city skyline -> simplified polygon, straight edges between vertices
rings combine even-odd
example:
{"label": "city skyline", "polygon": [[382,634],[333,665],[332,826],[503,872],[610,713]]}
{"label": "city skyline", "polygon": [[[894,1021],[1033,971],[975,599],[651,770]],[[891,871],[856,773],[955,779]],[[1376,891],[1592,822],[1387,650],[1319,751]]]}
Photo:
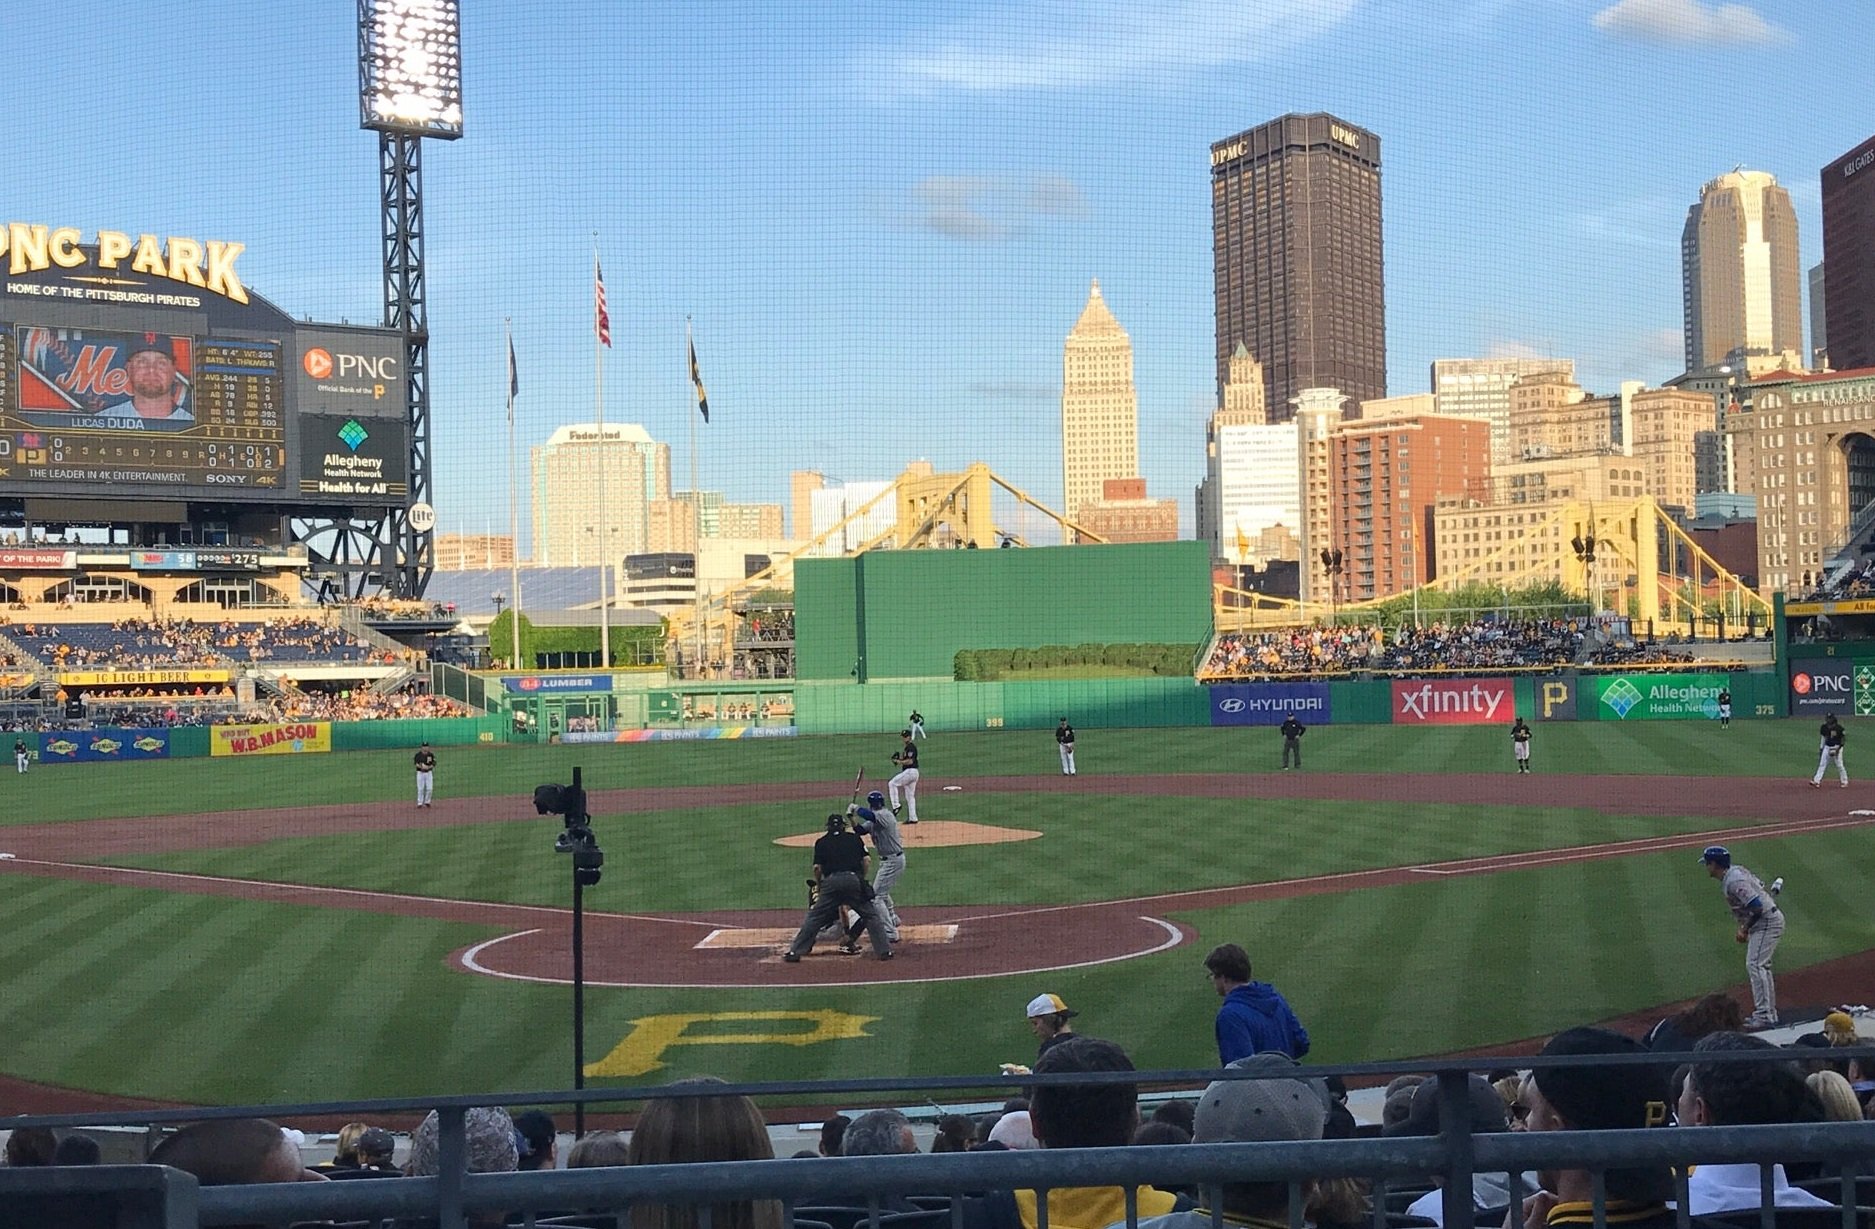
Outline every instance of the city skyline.
{"label": "city skyline", "polygon": [[[1839,8],[1818,3],[1722,5],[1702,0],[1600,0],[1547,4],[1462,0],[1440,28],[1361,0],[1184,0],[1142,34],[1123,5],[1031,2],[884,14],[844,4],[726,19],[559,4],[465,14],[465,139],[425,152],[439,528],[465,533],[503,522],[504,318],[514,318],[523,447],[592,416],[590,265],[595,240],[605,260],[616,344],[607,357],[607,420],[641,423],[687,472],[691,414],[683,323],[690,315],[714,420],[701,430],[699,485],[737,502],[787,502],[790,470],[886,478],[921,456],[945,472],[979,459],[1059,507],[1059,345],[1093,277],[1124,310],[1136,357],[1141,472],[1153,492],[1190,492],[1201,478],[1215,379],[1208,147],[1282,114],[1325,110],[1384,136],[1389,391],[1418,392],[1433,359],[1537,354],[1575,359],[1583,386],[1606,393],[1628,378],[1658,385],[1682,366],[1678,231],[1699,186],[1739,163],[1768,170],[1793,192],[1806,267],[1820,258],[1819,169],[1869,136]],[[18,66],[6,80],[20,165],[61,167],[83,133],[110,133],[109,174],[20,176],[9,188],[8,218],[237,240],[247,282],[296,316],[376,324],[381,305],[375,138],[357,130],[355,11],[343,5],[279,14],[225,0],[155,0],[132,21],[24,0],[0,16]],[[232,54],[197,76],[146,50],[154,33],[210,35]],[[1777,89],[1719,89],[1743,79],[1777,81]],[[76,89],[88,77],[110,78],[112,91]]]}

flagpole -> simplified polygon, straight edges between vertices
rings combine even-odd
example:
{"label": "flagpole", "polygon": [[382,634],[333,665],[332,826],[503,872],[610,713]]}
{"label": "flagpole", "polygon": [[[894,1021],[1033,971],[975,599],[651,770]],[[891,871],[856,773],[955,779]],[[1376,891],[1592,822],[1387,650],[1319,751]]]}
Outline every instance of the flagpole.
{"label": "flagpole", "polygon": [[608,519],[606,492],[607,485],[606,466],[607,459],[604,420],[602,342],[599,324],[599,306],[597,297],[601,274],[595,233],[594,243],[595,293],[594,305],[595,319],[595,414],[597,433],[598,478],[597,483],[597,532],[599,540],[600,619],[601,661],[602,669],[610,670],[609,619],[610,589],[609,581],[610,527]]}
{"label": "flagpole", "polygon": [[511,670],[522,670],[520,624],[523,609],[518,566],[518,523],[515,396],[518,378],[515,366],[510,317],[506,323],[509,364],[507,407],[508,443],[509,524],[511,541],[510,558],[510,604],[512,643]]}
{"label": "flagpole", "polygon": [[[702,535],[702,494],[698,486],[698,445],[697,422],[700,411],[692,406],[687,414],[689,425],[691,494],[693,510],[693,621],[697,637],[696,654],[699,667],[703,666],[707,645],[707,638],[703,625],[701,543]],[[691,318],[686,315],[686,362],[695,349],[691,331]]]}

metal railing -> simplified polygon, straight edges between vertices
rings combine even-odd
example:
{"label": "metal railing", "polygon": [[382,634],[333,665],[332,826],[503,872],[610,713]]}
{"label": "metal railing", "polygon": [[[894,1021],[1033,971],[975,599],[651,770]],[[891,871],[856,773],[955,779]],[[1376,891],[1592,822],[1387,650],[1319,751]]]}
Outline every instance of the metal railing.
{"label": "metal railing", "polygon": [[[1442,1213],[1448,1229],[1473,1229],[1472,1176],[1563,1169],[1586,1170],[1593,1174],[1596,1229],[1606,1226],[1605,1171],[1649,1167],[1675,1170],[1679,1226],[1690,1226],[1686,1169],[1693,1163],[1760,1163],[1763,1229],[1773,1229],[1771,1162],[1822,1162],[1842,1175],[1846,1190],[1857,1166],[1875,1160],[1875,1122],[1599,1131],[1470,1133],[1468,1072],[1514,1065],[1525,1069],[1787,1062],[1819,1055],[1818,1051],[1764,1050],[1546,1058],[1478,1056],[1467,1060],[1309,1067],[1290,1072],[1197,1070],[1020,1076],[1020,1087],[1199,1086],[1216,1079],[1313,1078],[1333,1074],[1359,1082],[1430,1071],[1439,1091],[1441,1131],[1435,1136],[709,1163],[498,1174],[465,1174],[467,1109],[490,1104],[625,1106],[657,1099],[731,1096],[874,1099],[897,1092],[928,1103],[933,1094],[994,1087],[1009,1094],[1017,1081],[974,1077],[707,1085],[169,1111],[23,1117],[6,1125],[62,1128],[129,1123],[162,1125],[242,1117],[366,1119],[435,1108],[440,1123],[437,1176],[381,1181],[213,1187],[192,1194],[202,1225],[319,1220],[376,1222],[393,1217],[434,1217],[444,1229],[465,1224],[464,1215],[499,1211],[530,1225],[542,1210],[593,1209],[606,1216],[637,1203],[694,1205],[702,1229],[710,1229],[709,1206],[751,1200],[782,1200],[785,1227],[792,1229],[795,1210],[819,1200],[868,1200],[876,1223],[881,1197],[900,1195],[951,1196],[949,1229],[966,1229],[965,1192],[1036,1190],[1047,1229],[1047,1191],[1081,1187],[1124,1187],[1126,1222],[1138,1221],[1137,1186],[1196,1190],[1208,1210],[1222,1207],[1222,1184],[1285,1183],[1292,1229],[1303,1226],[1304,1184],[1320,1178],[1355,1177],[1374,1182],[1371,1224],[1387,1229],[1387,1188],[1436,1177],[1442,1185]],[[0,1169],[0,1209],[23,1187],[20,1172]],[[1832,1058],[1875,1062],[1875,1045],[1820,1052]],[[1846,1201],[1840,1210],[1843,1229],[1866,1223],[1867,1214]]]}

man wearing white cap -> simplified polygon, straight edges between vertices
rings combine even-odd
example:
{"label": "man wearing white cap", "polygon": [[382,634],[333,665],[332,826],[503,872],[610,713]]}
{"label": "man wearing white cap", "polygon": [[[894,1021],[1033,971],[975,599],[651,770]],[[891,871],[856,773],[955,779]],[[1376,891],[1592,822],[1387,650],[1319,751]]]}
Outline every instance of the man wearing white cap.
{"label": "man wearing white cap", "polygon": [[1075,1035],[1068,1021],[1079,1013],[1070,1009],[1058,995],[1047,993],[1036,996],[1027,1004],[1026,1015],[1030,1028],[1039,1041],[1038,1057],[1054,1046],[1066,1041]]}

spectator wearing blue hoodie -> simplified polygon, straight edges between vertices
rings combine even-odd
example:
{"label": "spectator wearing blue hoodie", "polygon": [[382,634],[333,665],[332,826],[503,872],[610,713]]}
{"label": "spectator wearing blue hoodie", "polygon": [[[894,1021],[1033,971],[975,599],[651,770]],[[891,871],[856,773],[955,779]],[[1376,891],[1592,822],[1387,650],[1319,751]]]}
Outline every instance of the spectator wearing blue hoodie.
{"label": "spectator wearing blue hoodie", "polygon": [[1213,948],[1204,961],[1217,993],[1224,1001],[1216,1018],[1215,1029],[1221,1067],[1258,1053],[1275,1051],[1297,1060],[1306,1055],[1310,1047],[1308,1033],[1281,994],[1270,984],[1253,981],[1250,957],[1240,945],[1226,944]]}

